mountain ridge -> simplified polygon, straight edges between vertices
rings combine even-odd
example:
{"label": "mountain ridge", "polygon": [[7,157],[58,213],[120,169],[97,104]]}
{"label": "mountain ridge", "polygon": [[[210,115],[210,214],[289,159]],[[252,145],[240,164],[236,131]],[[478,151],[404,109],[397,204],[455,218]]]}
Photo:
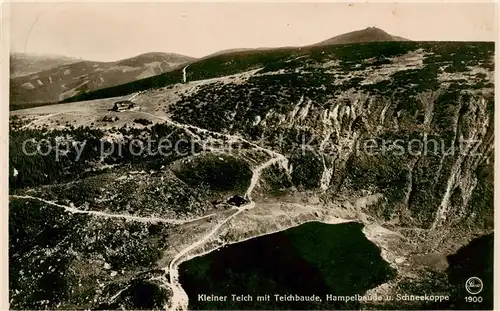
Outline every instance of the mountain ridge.
{"label": "mountain ridge", "polygon": [[36,53],[10,52],[10,77],[13,78],[19,77],[35,73],[41,71],[51,69],[51,68],[80,61],[79,59],[62,55],[52,54]]}
{"label": "mountain ridge", "polygon": [[401,41],[413,41],[399,36],[391,35],[379,28],[375,27],[368,27],[360,30],[356,30],[335,36],[319,42],[302,46],[289,46],[269,47],[247,48],[234,48],[221,50],[207,55],[201,58],[206,58],[226,54],[242,52],[253,50],[268,50],[288,48],[297,48],[314,46],[338,44],[348,44],[368,42]]}
{"label": "mountain ridge", "polygon": [[162,74],[196,58],[173,53],[151,52],[116,61],[106,62],[83,60],[68,58],[54,58],[53,62],[57,62],[61,64],[48,66],[45,70],[33,72],[26,75],[13,77],[10,82],[11,103],[19,104],[47,102],[56,102],[86,92],[101,89],[161,74]]}
{"label": "mountain ridge", "polygon": [[[365,42],[389,42],[410,41],[404,38],[391,35],[381,29],[374,27],[367,28],[346,33],[309,45],[296,47],[290,46],[283,47],[237,48],[222,50],[200,58],[196,58],[175,53],[149,52],[116,61],[106,62],[84,60],[56,55],[47,55],[36,57],[32,56],[28,63],[11,64],[11,68],[17,68],[15,74],[11,74],[10,92],[11,104],[19,108],[23,106],[60,102],[83,94],[138,81],[164,74],[177,69],[182,65],[197,61],[206,60],[233,55],[259,53],[265,53],[269,51],[282,51],[292,49],[298,50],[331,45],[364,43]],[[23,59],[23,54],[11,55],[11,58]],[[22,76],[21,72],[28,73]],[[30,58],[27,54],[24,58]],[[25,67],[34,68],[29,70]],[[54,79],[59,81],[54,83]],[[39,61],[40,65],[36,65]]]}

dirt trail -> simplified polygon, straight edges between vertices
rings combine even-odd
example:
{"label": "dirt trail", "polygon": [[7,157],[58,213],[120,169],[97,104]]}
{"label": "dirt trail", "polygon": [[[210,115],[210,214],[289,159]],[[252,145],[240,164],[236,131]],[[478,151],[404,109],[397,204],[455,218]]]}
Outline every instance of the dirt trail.
{"label": "dirt trail", "polygon": [[24,125],[20,128],[22,130],[26,129],[44,120],[63,114],[73,114],[77,112],[78,111],[66,111],[62,112],[59,112],[50,114],[43,116],[40,117]]}
{"label": "dirt trail", "polygon": [[183,73],[183,82],[186,83],[187,81],[187,76],[186,69],[187,69],[189,65],[188,65],[184,67],[182,71]]}
{"label": "dirt trail", "polygon": [[[166,278],[162,278],[172,290],[173,293],[171,299],[170,307],[166,306],[169,310],[188,310],[188,297],[181,285],[179,281],[178,266],[185,260],[185,256],[191,251],[203,245],[209,240],[227,223],[233,218],[245,210],[251,209],[255,206],[254,202],[250,201],[249,203],[243,206],[235,208],[237,211],[219,223],[208,233],[199,240],[193,243],[178,253],[171,261],[168,266],[164,268],[165,274],[169,276],[169,282]],[[252,176],[250,184],[245,194],[248,199],[251,200],[251,194],[257,184],[264,169],[274,164],[281,164],[288,172],[288,162],[285,156],[273,150],[262,147],[241,137],[236,135],[224,134],[197,127],[192,125],[181,124],[164,117],[157,116],[147,112],[138,112],[140,113],[164,120],[166,123],[184,130],[188,134],[201,142],[201,138],[195,133],[200,133],[209,134],[216,137],[223,137],[229,140],[242,142],[247,144],[257,150],[267,153],[272,158],[252,170]],[[182,71],[185,75],[186,66]]]}
{"label": "dirt trail", "polygon": [[176,224],[180,225],[211,217],[217,214],[211,214],[191,219],[185,219],[187,220],[169,218],[149,217],[133,216],[133,215],[109,213],[97,211],[81,210],[71,206],[62,205],[57,203],[40,198],[31,196],[23,195],[10,195],[10,197],[21,199],[28,199],[37,200],[47,204],[63,208],[67,212],[75,214],[86,214],[106,218],[118,218],[130,220],[139,222],[148,223],[165,223]]}
{"label": "dirt trail", "polygon": [[[186,256],[189,252],[203,245],[216,235],[219,230],[232,219],[242,212],[251,209],[255,207],[255,202],[251,201],[247,204],[239,207],[234,207],[237,211],[229,216],[214,227],[210,232],[203,236],[200,240],[196,241],[178,253],[171,261],[168,266],[164,268],[165,272],[170,277],[169,285],[172,290],[172,294],[170,306],[166,309],[175,310],[187,310],[189,301],[187,295],[179,281],[178,267],[183,261],[187,259]],[[257,184],[264,169],[274,164],[282,162],[283,165],[287,166],[287,159],[282,155],[271,150],[256,146],[260,149],[265,151],[274,157],[272,158],[252,170],[252,176],[250,184],[245,194],[248,199],[251,199],[251,193]],[[255,146],[256,145],[247,141],[240,137],[229,135],[224,135],[227,137],[233,137]],[[203,130],[198,128],[196,129]]]}

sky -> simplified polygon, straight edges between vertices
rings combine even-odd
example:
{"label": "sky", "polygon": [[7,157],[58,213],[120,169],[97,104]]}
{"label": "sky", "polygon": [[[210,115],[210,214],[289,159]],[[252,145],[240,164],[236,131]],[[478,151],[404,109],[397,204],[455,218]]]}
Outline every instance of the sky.
{"label": "sky", "polygon": [[309,45],[347,32],[375,26],[391,34],[413,40],[480,41],[495,41],[497,34],[495,15],[496,8],[494,3],[449,3],[375,3],[276,2],[272,3],[256,2],[141,2],[13,2],[9,17],[11,50],[17,52],[56,54],[90,60],[103,61],[113,61],[149,52],[172,52],[196,57],[200,57],[225,49]]}

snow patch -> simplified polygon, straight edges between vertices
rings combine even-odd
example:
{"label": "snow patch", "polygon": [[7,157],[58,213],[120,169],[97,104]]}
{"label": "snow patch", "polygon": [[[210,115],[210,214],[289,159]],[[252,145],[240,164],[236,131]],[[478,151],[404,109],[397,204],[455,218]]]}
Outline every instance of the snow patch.
{"label": "snow patch", "polygon": [[23,84],[20,86],[26,89],[34,89],[35,87],[31,82],[27,82]]}
{"label": "snow patch", "polygon": [[305,107],[304,107],[300,110],[298,118],[302,121],[306,118],[309,112],[309,110],[312,104],[312,100],[310,99],[309,99]]}
{"label": "snow patch", "polygon": [[256,116],[256,117],[252,124],[254,126],[258,125],[261,121],[261,117],[260,116]]}

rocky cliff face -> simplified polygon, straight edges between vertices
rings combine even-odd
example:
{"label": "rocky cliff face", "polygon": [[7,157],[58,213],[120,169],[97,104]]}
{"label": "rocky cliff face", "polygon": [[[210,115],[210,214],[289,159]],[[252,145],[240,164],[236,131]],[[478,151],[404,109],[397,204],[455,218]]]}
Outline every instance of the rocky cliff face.
{"label": "rocky cliff face", "polygon": [[381,48],[384,44],[379,44],[379,54],[363,54],[360,46],[356,62],[348,56],[340,60],[326,50],[297,57],[291,57],[264,66],[248,79],[237,82],[216,82],[198,87],[170,108],[171,116],[178,121],[225,133],[239,134],[280,151],[290,159],[293,184],[300,189],[312,189],[327,193],[331,198],[343,194],[383,193],[385,200],[369,211],[375,218],[400,225],[428,229],[445,228],[466,223],[476,228],[486,226],[492,215],[491,193],[492,189],[493,133],[493,81],[491,60],[492,46],[481,44],[467,47],[456,46],[464,50],[446,56],[432,44],[408,44],[405,49]]}
{"label": "rocky cliff face", "polygon": [[[337,202],[347,197],[356,200],[355,209],[368,217],[363,222],[380,224],[394,233],[387,235],[367,231],[367,236],[382,249],[383,256],[398,270],[398,278],[368,292],[377,294],[424,293],[430,289],[444,293],[455,293],[455,287],[449,285],[445,272],[449,270],[446,255],[452,254],[476,236],[491,233],[493,229],[493,173],[494,109],[492,48],[491,44],[411,43],[398,44],[380,43],[367,46],[359,45],[340,57],[327,48],[282,58],[260,66],[248,78],[219,81],[198,86],[181,95],[181,99],[167,111],[174,120],[229,134],[238,134],[285,155],[289,161],[288,171],[274,166],[270,179],[276,188],[271,190],[313,193],[321,197],[322,202]],[[423,308],[429,304],[409,303],[406,307]],[[385,304],[385,308],[401,308],[404,303]]]}

